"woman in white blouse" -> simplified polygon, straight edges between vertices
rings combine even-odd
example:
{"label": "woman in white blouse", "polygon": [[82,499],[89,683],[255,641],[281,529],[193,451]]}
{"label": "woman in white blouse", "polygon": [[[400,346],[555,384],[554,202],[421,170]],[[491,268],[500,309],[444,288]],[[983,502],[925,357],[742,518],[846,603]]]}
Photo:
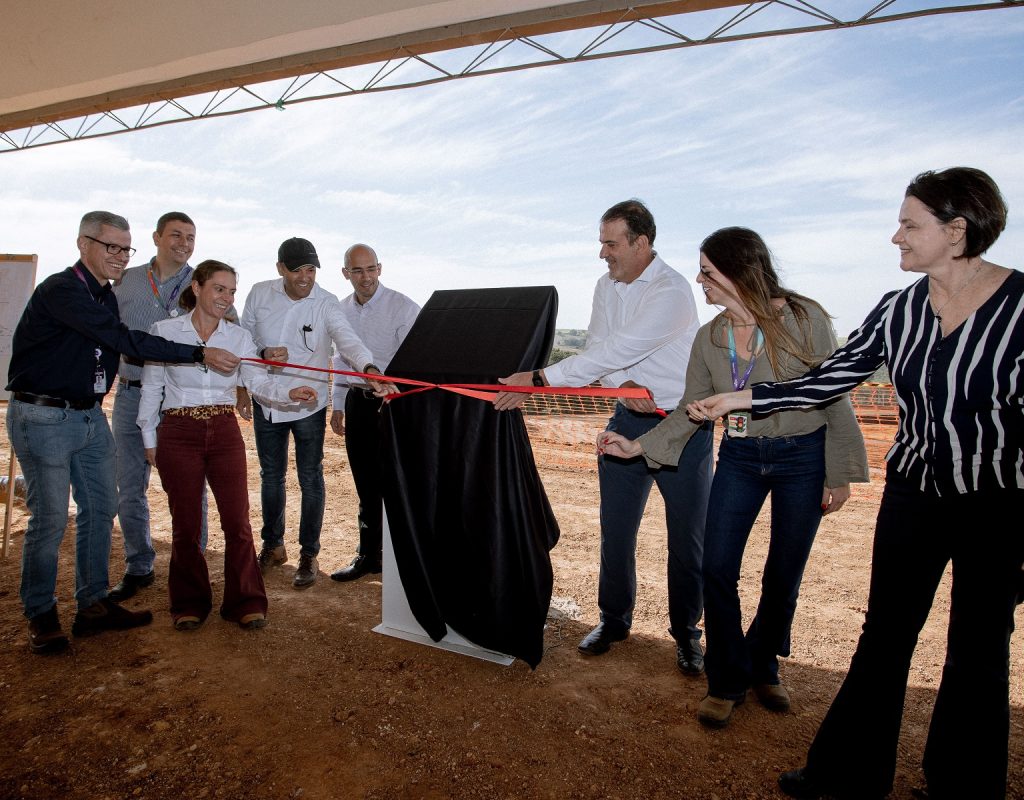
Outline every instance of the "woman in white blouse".
{"label": "woman in white blouse", "polygon": [[[212,608],[212,593],[206,561],[200,545],[203,485],[208,483],[215,497],[225,538],[224,593],[219,614],[249,630],[266,626],[267,598],[254,547],[250,523],[245,447],[234,414],[238,373],[222,374],[201,363],[182,365],[148,362],[145,367],[138,418],[148,461],[158,468],[172,517],[172,551],[168,582],[172,617],[177,630],[194,630],[202,624]],[[220,261],[206,260],[196,268],[191,285],[178,303],[190,313],[154,323],[150,331],[173,341],[222,348],[242,357],[258,357],[255,345],[249,332],[223,318],[234,301],[237,283],[236,270]],[[305,385],[286,391],[258,365],[244,362],[239,368],[241,380],[258,400],[281,403],[316,403],[316,390]]]}

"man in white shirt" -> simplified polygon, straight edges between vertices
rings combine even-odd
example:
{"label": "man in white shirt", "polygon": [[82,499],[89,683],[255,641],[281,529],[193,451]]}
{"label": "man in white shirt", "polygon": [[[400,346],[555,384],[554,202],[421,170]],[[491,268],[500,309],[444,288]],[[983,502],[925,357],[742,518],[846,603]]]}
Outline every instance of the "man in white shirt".
{"label": "man in white shirt", "polygon": [[[331,573],[331,579],[342,582],[381,572],[382,534],[382,491],[378,457],[379,439],[379,413],[382,401],[362,384],[350,384],[343,376],[335,376],[331,430],[345,437],[345,445],[359,500],[358,520],[360,539],[357,555],[350,565]],[[353,293],[341,301],[342,308],[351,326],[372,351],[374,363],[386,373],[389,364],[415,321],[420,309],[410,298],[379,283],[382,266],[374,250],[366,244],[355,244],[346,251],[343,273],[353,286]],[[339,358],[335,356],[336,368],[342,369]]]}
{"label": "man in white shirt", "polygon": [[[693,291],[687,281],[661,259],[653,249],[656,227],[652,214],[638,199],[618,203],[602,215],[600,227],[601,256],[609,270],[596,284],[586,350],[540,371],[515,373],[500,382],[511,385],[585,386],[598,379],[606,387],[628,388],[647,387],[654,400],[620,400],[607,427],[633,439],[652,429],[661,419],[656,410],[672,411],[682,398],[689,355],[699,324]],[[670,630],[677,643],[677,664],[686,675],[703,672],[703,651],[697,626],[703,612],[701,567],[705,518],[712,474],[712,430],[707,423],[690,440],[676,468],[650,469],[642,457],[626,460],[600,455],[599,476],[601,499],[601,561],[599,583],[600,624],[579,643],[581,653],[598,656],[629,636],[636,593],[635,555],[638,530],[652,483],[656,483],[665,503],[668,538],[668,581]],[[500,392],[494,404],[501,411],[520,406],[526,395]]]}
{"label": "man in white shirt", "polygon": [[[300,558],[292,583],[297,588],[307,587],[316,581],[325,498],[325,489],[322,465],[328,391],[327,373],[282,367],[277,378],[287,389],[309,384],[317,390],[316,406],[277,403],[265,406],[253,401],[239,391],[239,413],[246,419],[251,412],[261,470],[262,546],[258,558],[261,570],[285,563],[287,556],[284,543],[285,490],[289,435],[295,439],[295,461],[301,493],[301,507],[299,531]],[[291,238],[280,244],[277,266],[280,278],[255,284],[247,297],[240,324],[251,333],[263,359],[321,368],[329,367],[332,341],[352,371],[377,372],[371,353],[348,324],[335,295],[316,284],[316,272],[321,265],[314,246],[303,238]]]}

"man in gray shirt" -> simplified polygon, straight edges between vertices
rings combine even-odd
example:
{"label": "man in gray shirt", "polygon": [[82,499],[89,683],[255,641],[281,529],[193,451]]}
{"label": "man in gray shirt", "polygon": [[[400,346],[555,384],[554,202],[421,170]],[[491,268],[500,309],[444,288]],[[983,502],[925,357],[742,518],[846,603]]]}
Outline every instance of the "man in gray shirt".
{"label": "man in gray shirt", "polygon": [[[155,551],[152,544],[147,493],[151,469],[145,458],[145,450],[136,420],[141,392],[142,362],[123,355],[119,371],[112,417],[112,429],[116,450],[116,476],[118,491],[118,518],[124,540],[126,570],[122,579],[109,593],[110,599],[119,602],[134,596],[138,590],[153,584]],[[149,262],[127,269],[113,290],[117,298],[121,320],[129,329],[148,331],[153,323],[183,313],[178,305],[178,297],[191,284],[192,267],[187,263],[194,250],[196,229],[192,219],[182,212],[172,211],[161,216],[152,237],[158,251]],[[204,492],[203,509],[203,543],[206,537],[206,496]]]}

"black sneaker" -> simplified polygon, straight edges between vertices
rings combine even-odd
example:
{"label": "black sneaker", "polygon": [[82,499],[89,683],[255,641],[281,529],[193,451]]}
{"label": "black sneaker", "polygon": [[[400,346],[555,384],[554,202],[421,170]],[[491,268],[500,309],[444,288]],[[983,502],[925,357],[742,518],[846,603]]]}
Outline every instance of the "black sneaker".
{"label": "black sneaker", "polygon": [[103,598],[88,608],[79,610],[76,614],[72,628],[72,634],[76,637],[84,637],[110,630],[124,630],[150,624],[153,618],[152,613],[148,610],[136,612],[130,611],[107,599]]}
{"label": "black sneaker", "polygon": [[703,673],[705,668],[704,663],[704,651],[699,639],[690,639],[681,644],[677,644],[677,665],[680,671],[687,675],[699,675]]}
{"label": "black sneaker", "polygon": [[31,651],[37,654],[54,653],[62,651],[68,646],[69,642],[67,635],[63,632],[59,621],[56,604],[51,609],[30,619],[29,624],[29,640]]}

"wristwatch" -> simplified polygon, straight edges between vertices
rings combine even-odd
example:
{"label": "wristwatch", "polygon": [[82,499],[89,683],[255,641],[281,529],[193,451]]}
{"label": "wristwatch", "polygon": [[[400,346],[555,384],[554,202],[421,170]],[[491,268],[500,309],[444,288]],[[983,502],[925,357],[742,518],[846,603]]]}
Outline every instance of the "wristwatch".
{"label": "wristwatch", "polygon": [[201,364],[205,364],[205,346],[197,345],[193,351],[192,356],[194,363]]}
{"label": "wristwatch", "polygon": [[532,381],[533,385],[537,387],[542,387],[546,385],[539,369],[532,372]]}

